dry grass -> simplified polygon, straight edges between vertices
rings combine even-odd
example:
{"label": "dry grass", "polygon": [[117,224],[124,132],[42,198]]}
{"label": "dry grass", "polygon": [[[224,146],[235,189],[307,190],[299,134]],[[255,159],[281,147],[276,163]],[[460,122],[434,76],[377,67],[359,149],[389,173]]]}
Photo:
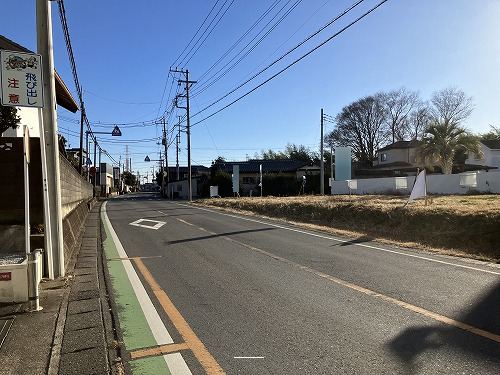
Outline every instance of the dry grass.
{"label": "dry grass", "polygon": [[409,206],[404,207],[407,199],[402,197],[365,195],[365,196],[340,196],[331,196],[265,197],[213,199],[196,201],[200,204],[253,213],[273,218],[305,224],[340,234],[391,243],[406,247],[418,247],[449,254],[468,256],[478,259],[498,261],[500,257],[500,195],[443,196],[432,197],[432,203],[426,206],[424,200],[413,201]]}

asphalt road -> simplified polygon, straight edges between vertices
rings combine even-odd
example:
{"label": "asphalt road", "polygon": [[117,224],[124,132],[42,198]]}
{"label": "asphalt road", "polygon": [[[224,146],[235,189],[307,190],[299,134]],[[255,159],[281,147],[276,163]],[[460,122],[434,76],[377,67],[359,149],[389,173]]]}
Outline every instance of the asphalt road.
{"label": "asphalt road", "polygon": [[[180,349],[182,356],[193,374],[216,373],[210,369],[209,356],[228,374],[500,374],[500,269],[497,265],[387,246],[361,239],[351,239],[259,218],[220,212],[177,201],[162,200],[152,193],[123,196],[106,202],[106,214],[128,257],[141,259],[134,266],[161,319],[177,344],[186,340],[186,325],[209,354],[197,354],[195,350]],[[181,318],[165,309],[166,298],[174,305]]]}

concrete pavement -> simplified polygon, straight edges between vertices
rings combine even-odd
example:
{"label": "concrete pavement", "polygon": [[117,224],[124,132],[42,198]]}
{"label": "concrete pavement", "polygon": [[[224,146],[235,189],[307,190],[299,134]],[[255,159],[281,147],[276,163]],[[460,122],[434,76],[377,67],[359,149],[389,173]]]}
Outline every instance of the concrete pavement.
{"label": "concrete pavement", "polygon": [[3,328],[4,340],[0,337],[0,373],[5,375],[16,374],[39,374],[60,375],[123,374],[123,369],[119,356],[120,346],[116,339],[110,305],[106,289],[105,273],[102,261],[100,220],[99,216],[100,202],[98,202],[87,215],[83,229],[66,273],[66,277],[51,281],[43,281],[40,285],[40,305],[44,308],[37,312],[26,312],[27,304],[0,304],[0,334]]}

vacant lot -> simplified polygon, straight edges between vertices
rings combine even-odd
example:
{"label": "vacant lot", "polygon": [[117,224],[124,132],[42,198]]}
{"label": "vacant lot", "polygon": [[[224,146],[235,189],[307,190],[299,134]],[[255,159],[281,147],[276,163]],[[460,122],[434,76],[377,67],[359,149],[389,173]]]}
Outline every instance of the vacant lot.
{"label": "vacant lot", "polygon": [[272,218],[319,227],[336,233],[355,237],[361,240],[374,240],[393,243],[406,247],[422,247],[429,250],[487,260],[500,261],[500,195],[443,196],[432,197],[432,202],[426,206],[424,200],[417,200],[404,207],[407,198],[369,195],[370,196],[322,196],[230,198],[201,200],[196,203],[227,209],[253,213]]}

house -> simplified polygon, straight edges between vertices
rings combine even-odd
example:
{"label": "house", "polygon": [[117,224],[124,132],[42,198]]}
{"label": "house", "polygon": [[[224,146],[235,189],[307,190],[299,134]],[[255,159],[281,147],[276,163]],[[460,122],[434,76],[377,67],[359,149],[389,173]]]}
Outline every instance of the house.
{"label": "house", "polygon": [[[169,180],[172,181],[176,181],[186,179],[188,178],[188,166],[178,166],[178,170],[176,166],[168,166]],[[204,166],[198,165],[191,165],[191,174],[193,178],[198,177],[202,175],[210,175],[210,169]]]}
{"label": "house", "polygon": [[252,190],[259,184],[260,174],[260,167],[262,164],[262,174],[279,174],[285,177],[291,177],[300,180],[308,174],[320,174],[320,167],[309,162],[293,160],[248,160],[250,161],[232,162],[226,162],[217,164],[216,166],[219,171],[223,171],[232,174],[233,172],[233,166],[238,165],[241,186],[244,194],[248,194]]}
{"label": "house", "polygon": [[468,158],[465,162],[466,165],[479,167],[483,169],[496,168],[500,169],[500,140],[480,140],[480,144],[483,155],[483,157],[479,158],[474,153],[470,152],[468,154]]}
{"label": "house", "polygon": [[[57,104],[63,108],[75,114],[79,109],[78,105],[65,84],[57,72],[55,70],[55,77],[56,99]],[[30,137],[40,137],[39,128],[38,108],[31,108],[23,107],[18,109],[18,116],[21,117],[21,121],[20,125],[28,125]],[[18,51],[20,52],[33,53],[33,52],[1,35],[0,36],[0,50]],[[20,126],[16,129],[8,129],[3,134],[4,137],[23,137],[23,127]]]}
{"label": "house", "polygon": [[386,171],[388,175],[400,175],[415,174],[418,168],[424,168],[425,164],[417,160],[416,153],[417,148],[421,145],[421,141],[417,140],[413,140],[409,141],[398,141],[382,148],[377,151],[377,159],[373,165],[375,169]]}

